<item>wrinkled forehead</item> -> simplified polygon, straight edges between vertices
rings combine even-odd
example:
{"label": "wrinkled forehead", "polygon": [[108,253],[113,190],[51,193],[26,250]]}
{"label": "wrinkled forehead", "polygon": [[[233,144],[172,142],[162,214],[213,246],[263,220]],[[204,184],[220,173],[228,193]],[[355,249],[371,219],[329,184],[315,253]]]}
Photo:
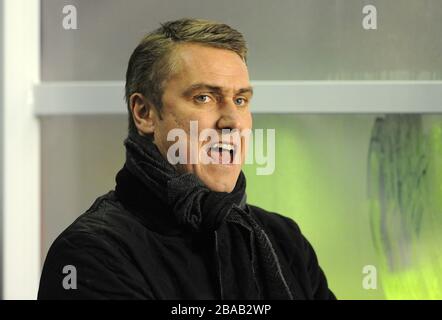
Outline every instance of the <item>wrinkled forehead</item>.
{"label": "wrinkled forehead", "polygon": [[230,50],[211,47],[206,45],[194,44],[178,45],[171,57],[172,68],[172,72],[168,80],[182,86],[189,86],[196,83],[208,83],[221,88],[225,91],[236,91],[242,88],[250,87],[249,75],[247,66],[240,56],[235,52]]}

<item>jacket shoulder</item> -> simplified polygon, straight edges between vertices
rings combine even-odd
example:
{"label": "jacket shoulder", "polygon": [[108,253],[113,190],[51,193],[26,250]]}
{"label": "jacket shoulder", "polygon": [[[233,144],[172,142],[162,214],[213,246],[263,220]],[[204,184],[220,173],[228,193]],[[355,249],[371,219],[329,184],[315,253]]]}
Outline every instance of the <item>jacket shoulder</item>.
{"label": "jacket shoulder", "polygon": [[[50,248],[45,261],[41,277],[38,299],[72,299],[147,298],[151,297],[151,293],[145,283],[145,279],[140,273],[128,249],[129,245],[127,239],[134,236],[129,227],[135,219],[128,215],[115,199],[113,193],[109,193],[96,199],[92,206],[59,235]],[[65,290],[63,286],[64,270],[66,266],[73,267],[78,275],[78,287],[74,290]]]}
{"label": "jacket shoulder", "polygon": [[54,243],[61,238],[69,237],[74,234],[89,234],[92,236],[98,236],[104,240],[115,240],[115,235],[119,233],[129,233],[136,227],[141,225],[136,218],[125,209],[116,197],[114,191],[111,191],[97,198],[88,210],[82,214],[69,226],[61,233]]}

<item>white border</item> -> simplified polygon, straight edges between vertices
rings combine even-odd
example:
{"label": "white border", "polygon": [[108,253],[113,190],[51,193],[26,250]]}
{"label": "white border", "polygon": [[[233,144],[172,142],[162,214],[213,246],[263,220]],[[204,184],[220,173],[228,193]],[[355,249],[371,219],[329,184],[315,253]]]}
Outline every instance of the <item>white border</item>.
{"label": "white border", "polygon": [[[252,81],[255,93],[252,104],[252,113],[438,113],[442,112],[442,81]],[[35,100],[35,113],[40,116],[69,114],[76,115],[99,114],[122,114],[126,112],[124,100],[124,82],[114,81],[95,82],[45,82],[38,85],[34,88]]]}
{"label": "white border", "polygon": [[4,41],[3,46],[4,59],[3,64],[3,93],[3,131],[1,135],[3,150],[3,198],[2,210],[3,214],[3,275],[3,299],[36,299],[41,267],[40,238],[40,137],[39,122],[34,113],[32,87],[39,81],[40,47],[40,0],[3,0],[3,37]]}

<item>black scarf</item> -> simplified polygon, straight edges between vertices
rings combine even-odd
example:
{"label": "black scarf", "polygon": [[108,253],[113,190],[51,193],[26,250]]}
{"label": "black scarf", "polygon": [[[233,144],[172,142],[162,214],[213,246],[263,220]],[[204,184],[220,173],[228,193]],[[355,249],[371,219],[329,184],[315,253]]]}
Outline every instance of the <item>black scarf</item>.
{"label": "black scarf", "polygon": [[262,227],[252,215],[246,203],[246,181],[243,173],[241,172],[233,191],[229,193],[225,192],[215,192],[208,189],[195,175],[190,173],[180,174],[160,153],[150,137],[131,132],[125,141],[126,151],[126,162],[125,167],[135,176],[159,199],[168,206],[173,213],[177,223],[191,232],[201,232],[214,234],[215,246],[214,256],[216,261],[217,272],[221,299],[294,299],[294,295],[288,284],[277,255],[268,236]]}

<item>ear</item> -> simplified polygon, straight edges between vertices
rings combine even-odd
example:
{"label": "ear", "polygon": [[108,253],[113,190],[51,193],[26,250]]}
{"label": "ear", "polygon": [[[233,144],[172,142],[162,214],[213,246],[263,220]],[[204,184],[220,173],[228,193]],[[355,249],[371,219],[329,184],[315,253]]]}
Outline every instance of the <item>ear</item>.
{"label": "ear", "polygon": [[132,117],[137,128],[139,133],[143,135],[150,135],[154,133],[155,126],[158,118],[157,117],[153,106],[148,100],[145,96],[139,93],[134,93],[130,96],[129,103],[132,114]]}

